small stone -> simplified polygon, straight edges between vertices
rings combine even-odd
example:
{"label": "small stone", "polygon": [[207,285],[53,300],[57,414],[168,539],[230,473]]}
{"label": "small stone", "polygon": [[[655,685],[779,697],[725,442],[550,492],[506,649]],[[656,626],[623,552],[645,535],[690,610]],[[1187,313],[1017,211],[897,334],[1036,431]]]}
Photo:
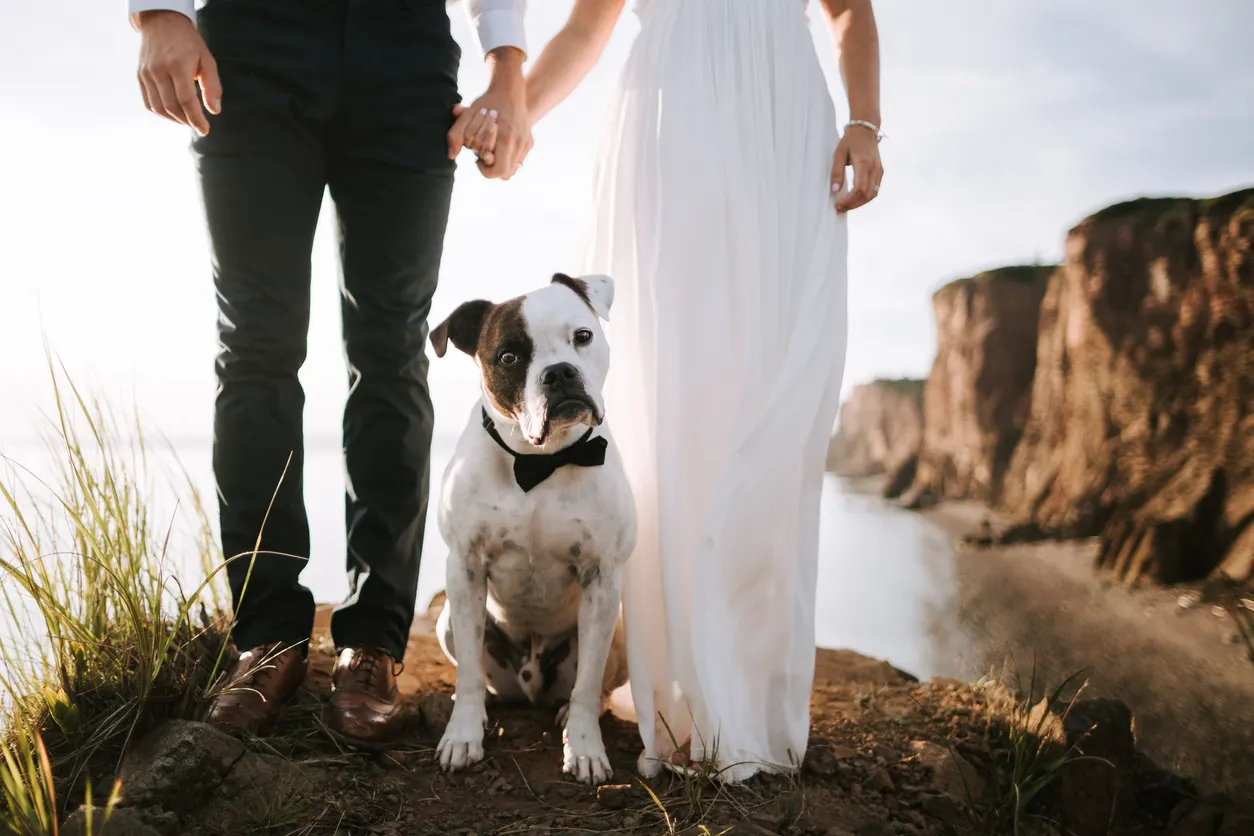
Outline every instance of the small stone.
{"label": "small stone", "polygon": [[957,801],[953,797],[946,794],[925,796],[922,805],[922,810],[924,814],[938,820],[947,825],[954,826],[958,825],[963,820],[963,812]]}
{"label": "small stone", "polygon": [[615,785],[603,785],[598,788],[596,794],[598,803],[603,809],[621,810],[630,805],[635,795],[634,789],[631,784],[617,784]]}
{"label": "small stone", "polygon": [[454,703],[451,696],[443,693],[425,694],[419,701],[419,708],[422,719],[432,732],[442,733],[447,725],[453,711]]}
{"label": "small stone", "polygon": [[820,776],[830,776],[837,771],[838,760],[834,755],[832,750],[826,747],[810,747],[806,753],[803,764],[804,769],[809,773]]}
{"label": "small stone", "polygon": [[876,759],[886,763],[894,763],[900,760],[898,752],[894,749],[888,746],[881,744],[875,744],[871,750],[872,754]]}
{"label": "small stone", "polygon": [[894,789],[894,785],[891,777],[885,769],[876,769],[871,775],[866,784],[867,788],[874,791],[882,793],[891,793]]}
{"label": "small stone", "polygon": [[1199,591],[1194,590],[1181,595],[1177,599],[1177,606],[1182,610],[1192,608],[1200,602],[1202,597]]}
{"label": "small stone", "polygon": [[545,795],[549,795],[563,799],[571,799],[579,795],[581,790],[578,786],[560,780],[551,782],[545,790]]}
{"label": "small stone", "polygon": [[1248,836],[1254,833],[1254,814],[1228,812],[1224,817],[1216,836]]}
{"label": "small stone", "polygon": [[894,836],[893,826],[886,821],[880,820],[867,822],[857,827],[855,831],[855,836]]}
{"label": "small stone", "polygon": [[1171,836],[1215,836],[1220,824],[1221,814],[1217,809],[1207,804],[1190,801],[1184,801],[1171,814],[1172,827],[1169,832]]}
{"label": "small stone", "polygon": [[958,754],[929,741],[911,741],[911,748],[918,761],[930,774],[933,788],[959,801],[966,803],[977,803],[985,794],[985,783],[975,768]]}
{"label": "small stone", "polygon": [[859,753],[854,748],[846,746],[835,746],[830,749],[831,754],[836,760],[841,761],[857,757]]}

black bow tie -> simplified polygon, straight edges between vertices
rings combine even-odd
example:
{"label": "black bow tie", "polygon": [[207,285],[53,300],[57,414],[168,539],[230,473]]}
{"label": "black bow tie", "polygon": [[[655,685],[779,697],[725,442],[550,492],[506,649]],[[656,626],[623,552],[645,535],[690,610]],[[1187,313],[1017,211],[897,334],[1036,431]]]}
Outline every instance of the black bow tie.
{"label": "black bow tie", "polygon": [[525,454],[516,452],[503,441],[485,407],[483,411],[483,426],[492,439],[514,459],[514,474],[516,482],[524,492],[528,492],[551,476],[560,467],[570,465],[585,467],[601,466],[605,463],[608,440],[604,437],[592,438],[593,428],[589,428],[585,434],[575,443],[552,454]]}

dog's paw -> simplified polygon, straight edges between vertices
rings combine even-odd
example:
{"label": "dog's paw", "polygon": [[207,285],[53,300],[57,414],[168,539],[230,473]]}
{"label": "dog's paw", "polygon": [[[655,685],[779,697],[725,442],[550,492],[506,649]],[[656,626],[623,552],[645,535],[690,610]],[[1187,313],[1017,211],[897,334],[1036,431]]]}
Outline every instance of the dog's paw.
{"label": "dog's paw", "polygon": [[603,742],[598,718],[590,713],[571,710],[568,705],[566,709],[567,719],[565,726],[563,756],[563,771],[582,783],[589,784],[601,784],[609,780],[613,773]]}
{"label": "dog's paw", "polygon": [[483,709],[476,710],[457,703],[437,748],[437,754],[441,768],[450,772],[469,767],[483,760],[484,756],[483,742],[486,713]]}
{"label": "dog's paw", "polygon": [[662,759],[655,757],[650,757],[646,751],[642,751],[637,760],[637,772],[643,777],[647,779],[651,779],[660,775],[664,767]]}

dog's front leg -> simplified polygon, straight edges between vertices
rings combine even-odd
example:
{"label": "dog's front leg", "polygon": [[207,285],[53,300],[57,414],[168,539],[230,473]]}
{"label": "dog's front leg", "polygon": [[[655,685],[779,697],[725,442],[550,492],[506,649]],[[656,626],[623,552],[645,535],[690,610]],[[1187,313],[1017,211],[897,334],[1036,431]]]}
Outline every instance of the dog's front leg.
{"label": "dog's front leg", "polygon": [[602,689],[605,665],[619,615],[621,595],[621,573],[617,563],[606,561],[585,566],[579,576],[582,589],[578,619],[578,645],[576,677],[570,700],[564,735],[563,770],[584,783],[602,783],[612,777],[612,770],[605,750],[599,722],[602,706]]}
{"label": "dog's front leg", "polygon": [[440,765],[450,772],[479,763],[484,757],[483,740],[486,721],[486,688],[483,664],[483,653],[487,590],[486,572],[480,555],[463,551],[464,559],[456,559],[456,554],[450,554],[447,577],[447,604],[449,608],[453,643],[456,649],[457,671],[454,708],[437,749]]}

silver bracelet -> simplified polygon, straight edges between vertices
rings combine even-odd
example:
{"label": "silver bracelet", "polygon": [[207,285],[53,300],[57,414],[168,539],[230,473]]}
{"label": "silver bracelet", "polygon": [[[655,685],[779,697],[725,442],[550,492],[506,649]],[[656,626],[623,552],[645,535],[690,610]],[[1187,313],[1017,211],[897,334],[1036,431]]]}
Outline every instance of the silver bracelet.
{"label": "silver bracelet", "polygon": [[860,126],[869,129],[874,133],[877,143],[882,141],[885,137],[879,126],[867,121],[859,120],[852,120],[847,123],[846,128],[854,126]]}

